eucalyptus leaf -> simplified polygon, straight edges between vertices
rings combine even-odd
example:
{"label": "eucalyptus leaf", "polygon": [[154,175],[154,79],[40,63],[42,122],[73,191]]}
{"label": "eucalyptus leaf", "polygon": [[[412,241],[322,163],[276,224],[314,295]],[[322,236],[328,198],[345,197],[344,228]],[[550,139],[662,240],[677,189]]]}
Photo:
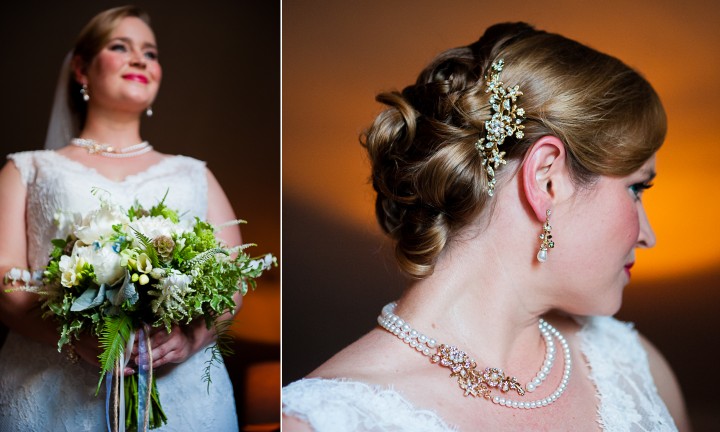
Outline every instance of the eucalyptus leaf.
{"label": "eucalyptus leaf", "polygon": [[106,293],[105,283],[98,288],[88,288],[74,301],[70,309],[72,312],[77,312],[92,308],[101,305],[105,299],[105,291]]}
{"label": "eucalyptus leaf", "polygon": [[126,270],[126,275],[121,286],[118,288],[107,290],[107,297],[114,306],[121,306],[128,299],[131,305],[133,305],[138,301],[139,297],[134,285],[131,281],[130,274]]}

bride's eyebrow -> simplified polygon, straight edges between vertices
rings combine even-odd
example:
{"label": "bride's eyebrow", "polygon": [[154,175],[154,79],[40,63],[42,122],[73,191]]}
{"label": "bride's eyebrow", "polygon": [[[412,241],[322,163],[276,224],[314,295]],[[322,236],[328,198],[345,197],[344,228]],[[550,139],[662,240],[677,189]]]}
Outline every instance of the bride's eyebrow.
{"label": "bride's eyebrow", "polygon": [[646,177],[646,178],[645,182],[648,183],[652,181],[656,176],[657,175],[655,171],[653,170],[648,170],[644,173]]}
{"label": "bride's eyebrow", "polygon": [[[132,45],[134,44],[134,42],[131,38],[127,37],[119,36],[121,37],[117,37],[110,39],[109,43],[116,41],[121,41],[127,44]],[[157,47],[155,44],[148,42],[143,42],[142,44],[142,48],[146,48],[157,49]]]}

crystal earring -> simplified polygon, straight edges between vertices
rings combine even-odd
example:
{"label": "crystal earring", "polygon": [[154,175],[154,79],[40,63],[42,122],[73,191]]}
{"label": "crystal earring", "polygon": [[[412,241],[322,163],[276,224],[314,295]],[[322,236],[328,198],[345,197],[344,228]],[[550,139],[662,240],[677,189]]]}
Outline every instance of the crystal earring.
{"label": "crystal earring", "polygon": [[146,110],[146,116],[148,117],[152,117],[153,115],[153,111],[152,106],[149,106]]}
{"label": "crystal earring", "polygon": [[551,230],[552,228],[549,223],[549,218],[551,214],[551,210],[549,208],[546,212],[546,220],[543,226],[543,231],[539,237],[542,241],[541,242],[540,249],[537,255],[537,260],[542,263],[546,262],[549,248],[554,248],[555,245],[552,239]]}
{"label": "crystal earring", "polygon": [[82,88],[81,86],[80,92],[84,101],[87,102],[89,101],[90,97],[88,90],[87,84],[82,84]]}

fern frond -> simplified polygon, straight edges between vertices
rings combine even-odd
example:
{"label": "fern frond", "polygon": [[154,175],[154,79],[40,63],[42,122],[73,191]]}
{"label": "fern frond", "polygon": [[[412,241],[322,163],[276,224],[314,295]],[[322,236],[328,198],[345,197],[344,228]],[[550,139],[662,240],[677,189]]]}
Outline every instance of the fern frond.
{"label": "fern frond", "polygon": [[219,248],[214,248],[203,252],[197,255],[191,259],[186,262],[192,267],[200,266],[212,258],[217,254],[223,254],[228,255],[227,249]]}
{"label": "fern frond", "polygon": [[209,393],[212,382],[211,375],[211,370],[214,365],[222,364],[224,361],[222,356],[229,356],[235,353],[232,347],[233,338],[230,333],[229,329],[234,320],[231,319],[220,321],[216,321],[214,326],[217,337],[215,344],[205,348],[211,351],[211,358],[205,362],[205,368],[203,374],[202,380],[207,383],[207,392]]}
{"label": "fern frond", "polygon": [[145,252],[151,260],[152,265],[154,268],[161,267],[160,262],[157,251],[152,243],[152,239],[149,238],[145,235],[134,228],[129,227],[134,231],[135,235],[145,248]]}
{"label": "fern frond", "polygon": [[96,396],[100,389],[103,379],[108,371],[114,367],[116,361],[124,350],[132,332],[132,322],[129,316],[121,313],[119,316],[106,317],[103,326],[99,339],[100,344],[103,350],[99,358],[101,368],[100,377],[96,391]]}

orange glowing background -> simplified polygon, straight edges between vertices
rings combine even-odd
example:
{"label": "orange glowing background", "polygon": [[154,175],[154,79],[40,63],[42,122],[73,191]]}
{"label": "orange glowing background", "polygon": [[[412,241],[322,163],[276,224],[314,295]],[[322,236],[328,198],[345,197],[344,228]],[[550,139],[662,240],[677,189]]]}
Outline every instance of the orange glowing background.
{"label": "orange glowing background", "polygon": [[432,1],[295,2],[283,4],[283,192],[356,224],[374,226],[371,186],[366,182],[369,170],[356,137],[381,108],[372,98],[380,91],[400,88],[414,81],[417,74],[433,56],[446,48],[463,45],[475,40],[487,26],[500,21],[523,20],[548,31],[557,32],[615,56],[643,73],[660,94],[669,118],[668,140],[658,155],[658,175],[654,189],[643,198],[659,241],[653,250],[640,252],[633,276],[642,279],[660,278],[717,267],[720,262],[720,231],[716,222],[720,209],[715,188],[720,182],[720,170],[716,169],[720,156],[719,133],[713,125],[720,114],[720,57],[717,53],[720,40],[720,14],[712,1],[678,2],[590,2],[580,8],[577,1],[554,1],[485,2],[472,0],[441,3]]}
{"label": "orange glowing background", "polygon": [[[377,257],[388,254],[374,219],[374,194],[368,181],[369,167],[357,137],[382,108],[373,98],[381,91],[398,90],[413,82],[422,68],[441,50],[474,42],[490,24],[506,21],[526,21],[546,31],[558,33],[615,56],[642,73],[659,93],[668,114],[668,136],[657,158],[658,175],[653,189],[642,197],[658,240],[656,248],[639,251],[620,318],[632,321],[663,351],[680,379],[696,429],[703,430],[703,425],[720,423],[716,410],[718,397],[698,384],[693,372],[714,366],[712,341],[718,340],[720,292],[720,201],[717,189],[720,184],[720,134],[716,125],[720,112],[720,9],[713,0],[667,1],[478,1],[391,1],[370,0],[354,2],[313,1],[283,3],[282,67],[283,253],[283,382],[288,382],[306,374],[332,353],[370,329],[380,304],[365,297],[397,298],[402,281],[393,274],[393,264]],[[371,259],[375,268],[364,267]]]}

